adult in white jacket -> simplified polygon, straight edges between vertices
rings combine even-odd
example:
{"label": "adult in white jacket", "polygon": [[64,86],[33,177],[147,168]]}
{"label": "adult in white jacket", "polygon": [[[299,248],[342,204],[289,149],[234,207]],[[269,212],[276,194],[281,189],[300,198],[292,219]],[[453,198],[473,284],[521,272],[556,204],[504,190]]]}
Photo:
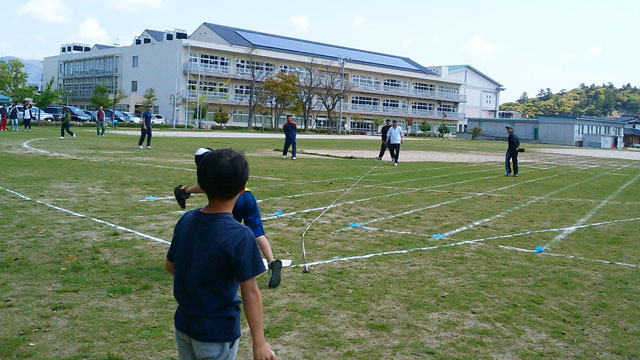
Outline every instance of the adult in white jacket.
{"label": "adult in white jacket", "polygon": [[397,119],[394,119],[392,123],[392,127],[388,129],[387,136],[387,140],[389,149],[392,159],[394,162],[394,166],[398,166],[398,161],[400,146],[404,141],[404,132],[400,126],[399,128]]}

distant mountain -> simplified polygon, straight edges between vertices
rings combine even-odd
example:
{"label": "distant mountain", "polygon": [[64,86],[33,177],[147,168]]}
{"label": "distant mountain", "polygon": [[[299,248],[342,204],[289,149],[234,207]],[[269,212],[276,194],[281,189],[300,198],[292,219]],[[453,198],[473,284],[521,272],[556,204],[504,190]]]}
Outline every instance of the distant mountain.
{"label": "distant mountain", "polygon": [[42,60],[30,59],[26,60],[11,56],[6,56],[4,57],[0,57],[0,62],[6,61],[12,59],[17,59],[21,61],[24,65],[24,71],[26,71],[28,75],[27,83],[30,85],[38,86],[40,89],[42,84],[42,79],[43,67]]}

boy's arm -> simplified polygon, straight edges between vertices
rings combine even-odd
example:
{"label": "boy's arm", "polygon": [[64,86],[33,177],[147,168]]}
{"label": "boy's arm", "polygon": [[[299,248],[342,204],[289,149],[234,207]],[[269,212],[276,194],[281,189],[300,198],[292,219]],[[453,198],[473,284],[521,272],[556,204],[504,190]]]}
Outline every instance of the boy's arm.
{"label": "boy's arm", "polygon": [[190,194],[195,193],[202,193],[204,192],[199,185],[200,184],[196,184],[196,185],[187,187],[186,186],[185,191]]}
{"label": "boy's arm", "polygon": [[174,274],[174,265],[172,261],[166,260],[165,268],[169,273]]}
{"label": "boy's arm", "polygon": [[260,290],[257,285],[256,279],[255,277],[240,283],[243,304],[248,324],[250,328],[253,344],[254,359],[264,360],[263,359],[275,360],[275,354],[273,353],[271,345],[266,342],[264,337],[263,324],[262,302]]}

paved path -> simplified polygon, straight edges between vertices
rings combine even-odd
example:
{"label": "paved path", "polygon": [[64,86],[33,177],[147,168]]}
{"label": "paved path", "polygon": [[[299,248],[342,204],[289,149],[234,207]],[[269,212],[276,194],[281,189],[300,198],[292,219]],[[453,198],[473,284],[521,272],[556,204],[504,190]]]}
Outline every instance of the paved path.
{"label": "paved path", "polygon": [[[153,137],[184,137],[207,138],[267,138],[271,139],[275,138],[280,139],[284,139],[284,134],[251,132],[238,132],[216,131],[205,132],[203,131],[163,131],[153,130]],[[358,140],[375,140],[379,139],[379,136],[360,135],[338,135],[316,134],[298,134],[297,139],[335,139]],[[119,130],[114,132],[119,134],[140,136],[140,130]]]}
{"label": "paved path", "polygon": [[546,149],[535,149],[535,151],[547,153],[582,156],[618,159],[635,160],[640,160],[640,151],[636,151],[627,149],[621,149],[617,150],[609,149],[577,148],[558,148],[550,149],[544,148]]}

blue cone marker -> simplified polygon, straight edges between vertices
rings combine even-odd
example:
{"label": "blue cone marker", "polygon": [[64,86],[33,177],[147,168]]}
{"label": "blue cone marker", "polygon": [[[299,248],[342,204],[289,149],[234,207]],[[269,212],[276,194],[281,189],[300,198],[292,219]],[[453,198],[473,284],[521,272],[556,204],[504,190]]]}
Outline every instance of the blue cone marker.
{"label": "blue cone marker", "polygon": [[433,234],[432,237],[432,238],[437,239],[444,239],[445,237],[446,236],[439,234],[441,233],[435,233],[437,234]]}
{"label": "blue cone marker", "polygon": [[352,222],[350,222],[349,225],[353,228],[357,228],[361,226],[360,224]]}
{"label": "blue cone marker", "polygon": [[145,199],[148,201],[153,201],[157,200],[157,197],[153,196],[154,195],[150,195]]}
{"label": "blue cone marker", "polygon": [[544,251],[544,247],[539,245],[540,246],[537,246],[533,252],[538,253],[542,253]]}
{"label": "blue cone marker", "polygon": [[280,210],[278,210],[274,212],[274,216],[279,217],[282,215],[282,211]]}

